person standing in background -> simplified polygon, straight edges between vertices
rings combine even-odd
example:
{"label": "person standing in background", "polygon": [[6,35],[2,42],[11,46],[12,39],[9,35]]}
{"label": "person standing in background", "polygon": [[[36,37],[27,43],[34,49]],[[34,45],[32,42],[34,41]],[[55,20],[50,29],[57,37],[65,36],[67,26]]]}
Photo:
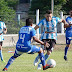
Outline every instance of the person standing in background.
{"label": "person standing in background", "polygon": [[65,31],[66,35],[66,45],[65,49],[64,56],[65,61],[67,61],[67,52],[70,45],[70,43],[72,39],[72,10],[69,11],[70,17],[69,15],[66,19],[66,22],[69,24],[65,24],[64,27],[65,29],[66,27],[66,33]]}
{"label": "person standing in background", "polygon": [[6,34],[7,30],[5,23],[1,21],[1,17],[0,20],[0,57],[2,62],[5,62],[3,58],[2,51],[2,47],[3,41],[4,39],[3,34]]}

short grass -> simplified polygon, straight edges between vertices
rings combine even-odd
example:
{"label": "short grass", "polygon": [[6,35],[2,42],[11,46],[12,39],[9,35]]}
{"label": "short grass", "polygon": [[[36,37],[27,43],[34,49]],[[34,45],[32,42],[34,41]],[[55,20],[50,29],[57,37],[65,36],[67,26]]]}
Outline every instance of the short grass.
{"label": "short grass", "polygon": [[[42,70],[37,70],[37,66],[34,66],[33,63],[34,60],[37,55],[37,53],[32,55],[26,54],[24,54],[17,58],[9,68],[7,72],[72,72],[72,49],[69,49],[68,54],[68,61],[66,61],[63,59],[64,53],[64,49],[65,45],[56,45],[56,46],[53,52],[49,58],[50,59],[54,59],[56,62],[56,67],[54,68],[49,69],[44,71],[41,69]],[[10,48],[6,47],[8,48],[3,48],[3,55],[6,62],[6,63],[2,63],[0,60],[0,72],[2,72],[2,70],[6,64],[9,59],[13,54],[14,53],[8,53],[9,49],[10,50],[14,51],[15,48]]]}

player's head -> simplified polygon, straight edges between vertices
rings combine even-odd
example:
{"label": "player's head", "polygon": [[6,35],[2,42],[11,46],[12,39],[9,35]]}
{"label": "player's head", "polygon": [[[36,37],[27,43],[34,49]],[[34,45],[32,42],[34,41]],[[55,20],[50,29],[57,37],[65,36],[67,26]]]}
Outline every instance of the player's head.
{"label": "player's head", "polygon": [[51,10],[47,10],[45,16],[45,17],[47,21],[51,21],[52,19],[52,11]]}
{"label": "player's head", "polygon": [[72,10],[70,10],[69,13],[72,18]]}
{"label": "player's head", "polygon": [[30,18],[27,18],[26,21],[26,26],[32,26],[33,22],[34,21]]}

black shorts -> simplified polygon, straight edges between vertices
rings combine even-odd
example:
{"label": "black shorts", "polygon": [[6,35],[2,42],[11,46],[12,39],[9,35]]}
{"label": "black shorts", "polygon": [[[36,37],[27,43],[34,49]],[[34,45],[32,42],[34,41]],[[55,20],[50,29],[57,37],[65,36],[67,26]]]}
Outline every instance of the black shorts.
{"label": "black shorts", "polygon": [[48,47],[46,47],[46,50],[52,51],[52,47],[53,49],[56,43],[56,40],[54,39],[42,39],[43,43],[45,41],[49,43],[51,45]]}
{"label": "black shorts", "polygon": [[3,43],[3,42],[2,40],[0,43],[1,47]]}

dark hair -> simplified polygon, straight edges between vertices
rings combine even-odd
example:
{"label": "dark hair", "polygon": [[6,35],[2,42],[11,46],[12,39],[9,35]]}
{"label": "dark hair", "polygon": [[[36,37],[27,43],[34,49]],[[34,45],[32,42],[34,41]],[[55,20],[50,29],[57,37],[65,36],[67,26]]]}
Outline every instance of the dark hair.
{"label": "dark hair", "polygon": [[47,14],[51,14],[53,12],[51,10],[47,10],[46,12]]}
{"label": "dark hair", "polygon": [[34,21],[30,18],[27,18],[26,21],[26,26],[30,26],[33,22]]}

